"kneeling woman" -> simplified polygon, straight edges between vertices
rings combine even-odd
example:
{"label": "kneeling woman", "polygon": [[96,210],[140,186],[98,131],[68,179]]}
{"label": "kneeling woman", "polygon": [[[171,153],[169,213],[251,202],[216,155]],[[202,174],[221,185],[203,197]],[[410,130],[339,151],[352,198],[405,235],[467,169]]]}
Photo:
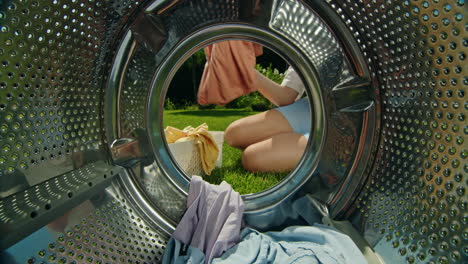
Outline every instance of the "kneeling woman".
{"label": "kneeling woman", "polygon": [[242,159],[243,167],[247,170],[253,172],[284,172],[292,170],[298,163],[305,149],[309,135],[311,126],[309,102],[307,98],[301,98],[305,90],[303,83],[296,72],[290,67],[287,71],[284,79],[281,85],[270,80],[258,72],[256,85],[259,92],[263,94],[266,98],[279,107],[271,110],[237,120],[230,124],[225,132],[225,140],[229,145],[243,150]]}

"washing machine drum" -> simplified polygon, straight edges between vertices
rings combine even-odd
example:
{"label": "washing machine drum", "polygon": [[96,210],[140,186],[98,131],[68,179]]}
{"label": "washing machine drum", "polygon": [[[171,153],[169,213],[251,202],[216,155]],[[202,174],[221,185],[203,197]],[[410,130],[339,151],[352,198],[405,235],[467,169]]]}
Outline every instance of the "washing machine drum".
{"label": "washing machine drum", "polygon": [[312,128],[306,150],[297,168],[276,186],[259,193],[244,195],[246,223],[260,230],[277,229],[298,223],[292,204],[300,197],[309,197],[313,210],[327,217],[350,221],[363,239],[389,263],[409,262],[456,263],[467,261],[467,200],[465,194],[468,174],[466,137],[468,129],[465,119],[468,108],[466,97],[467,8],[464,0],[448,1],[261,0],[87,1],[17,1],[0,3],[0,243],[2,263],[125,263],[152,263],[160,261],[166,242],[184,212],[189,179],[174,161],[162,136],[163,107],[170,83],[183,62],[202,47],[224,40],[243,40],[256,42],[278,54],[300,73],[311,107]]}

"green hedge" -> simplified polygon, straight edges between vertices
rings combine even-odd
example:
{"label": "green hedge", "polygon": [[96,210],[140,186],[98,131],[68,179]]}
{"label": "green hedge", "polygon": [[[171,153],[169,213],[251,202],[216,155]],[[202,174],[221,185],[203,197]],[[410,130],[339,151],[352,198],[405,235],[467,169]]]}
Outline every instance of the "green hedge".
{"label": "green hedge", "polygon": [[[255,111],[265,111],[276,107],[267,99],[260,93],[256,91],[238,98],[232,101],[226,105],[226,108],[232,108],[236,109],[243,108],[249,108]],[[284,78],[284,74],[279,72],[276,68],[274,70],[271,65],[265,68],[258,64],[257,64],[255,68],[258,71],[271,80],[277,83],[281,83]]]}
{"label": "green hedge", "polygon": [[279,84],[283,81],[284,77],[284,73],[280,73],[278,69],[274,68],[273,70],[272,65],[270,65],[265,68],[263,67],[259,64],[257,64],[255,68],[258,71],[271,80]]}

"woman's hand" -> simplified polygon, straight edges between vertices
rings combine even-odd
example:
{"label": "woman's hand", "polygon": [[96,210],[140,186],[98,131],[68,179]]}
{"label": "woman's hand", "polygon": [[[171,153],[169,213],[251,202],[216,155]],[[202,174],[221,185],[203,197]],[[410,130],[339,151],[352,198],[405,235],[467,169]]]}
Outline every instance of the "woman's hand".
{"label": "woman's hand", "polygon": [[260,72],[256,71],[257,79],[256,85],[256,89],[261,93],[269,100],[274,104],[278,106],[283,106],[288,105],[294,102],[298,96],[298,92],[293,89],[286,86],[282,86],[274,82],[263,75]]}

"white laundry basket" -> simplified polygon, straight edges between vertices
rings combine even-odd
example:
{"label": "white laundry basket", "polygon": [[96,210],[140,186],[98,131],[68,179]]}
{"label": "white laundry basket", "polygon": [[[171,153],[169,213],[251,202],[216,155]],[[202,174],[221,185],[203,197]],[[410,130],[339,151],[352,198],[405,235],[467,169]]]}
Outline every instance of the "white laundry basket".
{"label": "white laundry basket", "polygon": [[[197,149],[194,143],[194,139],[189,141],[180,142],[168,144],[170,150],[172,155],[175,159],[180,167],[183,169],[186,174],[190,176],[195,175],[204,175],[203,167],[201,162],[201,158]],[[209,131],[218,146],[219,150],[218,159],[217,157],[216,167],[222,167],[222,153],[224,137],[224,131]]]}

